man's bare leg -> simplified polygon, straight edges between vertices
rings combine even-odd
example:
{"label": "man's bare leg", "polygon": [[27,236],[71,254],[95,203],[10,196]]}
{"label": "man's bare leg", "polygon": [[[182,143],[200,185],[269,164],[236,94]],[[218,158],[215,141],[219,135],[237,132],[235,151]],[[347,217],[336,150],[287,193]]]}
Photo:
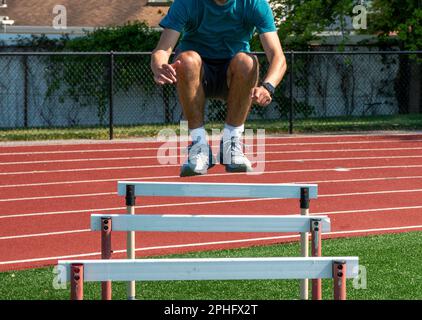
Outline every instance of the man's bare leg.
{"label": "man's bare leg", "polygon": [[241,137],[244,130],[244,125],[252,104],[251,91],[257,85],[259,71],[258,62],[256,57],[245,53],[238,53],[232,60],[229,67],[227,77],[229,89],[229,93],[227,101],[228,109],[225,127],[223,133],[223,137],[220,148],[220,162],[224,163],[226,167],[226,171],[233,172],[241,172],[252,171],[252,165],[243,153],[243,146],[241,143]]}
{"label": "man's bare leg", "polygon": [[189,130],[195,129],[203,126],[204,122],[205,93],[201,83],[202,73],[202,60],[198,53],[194,51],[187,51],[179,54],[176,60],[181,62],[176,71],[177,73],[177,89],[180,102],[182,106],[184,115],[188,123]]}
{"label": "man's bare leg", "polygon": [[231,61],[228,71],[227,78],[229,89],[229,93],[227,101],[228,112],[227,113],[226,123],[231,126],[236,127],[242,126],[245,122],[249,112],[252,103],[251,94],[251,90],[256,86],[258,79],[258,70],[259,72],[258,62],[256,57],[245,53],[238,53]]}
{"label": "man's bare leg", "polygon": [[183,109],[184,115],[187,120],[190,133],[193,144],[189,148],[188,161],[182,167],[180,175],[183,177],[204,174],[206,174],[208,169],[212,167],[215,163],[214,159],[206,138],[206,132],[204,126],[204,111],[206,98],[202,83],[203,70],[202,65],[202,60],[198,53],[191,51],[180,53],[176,60],[181,62],[176,68],[177,78],[177,89],[180,101]]}

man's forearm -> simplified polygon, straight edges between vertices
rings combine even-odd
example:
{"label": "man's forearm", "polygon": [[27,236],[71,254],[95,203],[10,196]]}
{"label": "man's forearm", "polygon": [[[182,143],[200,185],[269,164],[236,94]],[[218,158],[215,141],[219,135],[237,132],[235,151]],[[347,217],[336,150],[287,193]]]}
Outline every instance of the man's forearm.
{"label": "man's forearm", "polygon": [[286,72],[287,68],[286,60],[284,54],[279,54],[281,55],[276,55],[271,58],[270,61],[270,65],[267,73],[263,80],[263,82],[267,82],[271,83],[274,87],[278,86],[282,80]]}

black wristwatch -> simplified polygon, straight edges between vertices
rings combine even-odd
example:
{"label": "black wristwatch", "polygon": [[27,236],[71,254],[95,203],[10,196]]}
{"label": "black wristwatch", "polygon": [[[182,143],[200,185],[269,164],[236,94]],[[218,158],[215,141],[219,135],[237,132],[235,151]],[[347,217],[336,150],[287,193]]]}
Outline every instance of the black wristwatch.
{"label": "black wristwatch", "polygon": [[275,88],[272,84],[268,82],[264,82],[263,84],[262,82],[262,87],[263,87],[269,92],[271,97],[273,97],[275,92]]}

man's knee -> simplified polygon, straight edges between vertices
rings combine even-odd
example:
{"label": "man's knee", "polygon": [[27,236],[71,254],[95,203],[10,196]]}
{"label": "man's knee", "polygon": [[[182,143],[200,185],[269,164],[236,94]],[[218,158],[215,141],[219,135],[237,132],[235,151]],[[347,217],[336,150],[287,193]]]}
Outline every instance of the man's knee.
{"label": "man's knee", "polygon": [[255,75],[258,69],[258,62],[256,56],[241,52],[241,53],[236,54],[233,58],[230,64],[230,71],[235,75],[237,74],[245,76],[246,75],[251,75],[251,76]]}
{"label": "man's knee", "polygon": [[180,53],[176,59],[182,63],[177,67],[177,74],[182,76],[198,72],[201,68],[202,62],[201,58],[197,52],[193,51],[187,51]]}

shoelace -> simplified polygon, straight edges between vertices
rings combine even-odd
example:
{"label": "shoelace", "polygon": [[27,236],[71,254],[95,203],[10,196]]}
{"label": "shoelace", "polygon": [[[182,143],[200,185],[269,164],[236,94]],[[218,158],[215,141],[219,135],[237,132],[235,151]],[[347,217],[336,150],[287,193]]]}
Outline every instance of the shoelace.
{"label": "shoelace", "polygon": [[244,156],[244,151],[243,153],[244,145],[239,138],[235,137],[232,137],[231,140],[229,140],[223,141],[223,149],[225,152],[229,151],[231,156]]}
{"label": "shoelace", "polygon": [[208,150],[207,148],[207,152],[201,152],[204,151],[201,145],[197,144],[197,142],[193,142],[188,148],[189,159],[191,160],[195,160],[196,162],[201,161],[205,163],[208,159],[209,155],[208,154]]}
{"label": "shoelace", "polygon": [[244,154],[243,150],[244,146],[240,139],[236,137],[232,137],[231,142],[232,156],[244,156]]}

